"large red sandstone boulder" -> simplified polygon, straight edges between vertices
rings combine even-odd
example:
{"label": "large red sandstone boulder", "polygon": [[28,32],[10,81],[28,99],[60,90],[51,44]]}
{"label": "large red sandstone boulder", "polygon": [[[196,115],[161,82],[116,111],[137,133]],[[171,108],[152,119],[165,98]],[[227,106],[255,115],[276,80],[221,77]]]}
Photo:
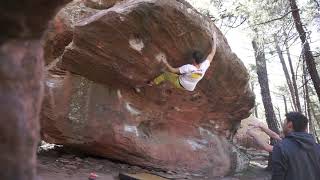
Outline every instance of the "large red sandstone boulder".
{"label": "large red sandstone boulder", "polygon": [[[119,160],[138,165],[166,170],[197,172],[209,174],[213,176],[223,176],[241,167],[242,159],[227,139],[234,133],[235,129],[242,119],[248,117],[254,104],[254,96],[248,86],[248,74],[243,64],[231,50],[226,40],[219,30],[207,19],[199,14],[189,5],[183,1],[163,0],[127,0],[118,3],[108,9],[102,10],[87,18],[83,19],[73,27],[73,39],[57,60],[57,64],[52,63],[48,68],[46,84],[46,95],[42,113],[42,137],[49,142],[74,147],[89,153]],[[176,67],[188,63],[192,49],[197,49],[207,54],[210,50],[210,31],[217,31],[217,52],[209,70],[194,92],[189,92],[175,89],[166,83],[156,87],[144,87],[135,92],[134,88],[159,75],[164,68],[161,62],[161,58],[165,58]]]}
{"label": "large red sandstone boulder", "polygon": [[0,22],[1,26],[0,31],[0,115],[1,113],[0,123],[0,180],[33,180],[37,179],[36,168],[36,153],[39,136],[39,116],[43,94],[43,66],[42,47],[40,41],[43,33],[47,27],[49,21],[56,12],[58,8],[69,0],[26,0],[24,1],[14,0],[8,1],[0,1]]}

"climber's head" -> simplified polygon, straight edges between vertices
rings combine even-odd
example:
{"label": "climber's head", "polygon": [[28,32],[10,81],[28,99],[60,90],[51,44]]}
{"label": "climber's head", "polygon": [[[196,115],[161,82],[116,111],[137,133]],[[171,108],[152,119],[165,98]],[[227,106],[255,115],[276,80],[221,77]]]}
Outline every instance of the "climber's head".
{"label": "climber's head", "polygon": [[197,65],[201,64],[204,60],[204,58],[201,52],[197,51],[195,51],[192,53],[193,63]]}

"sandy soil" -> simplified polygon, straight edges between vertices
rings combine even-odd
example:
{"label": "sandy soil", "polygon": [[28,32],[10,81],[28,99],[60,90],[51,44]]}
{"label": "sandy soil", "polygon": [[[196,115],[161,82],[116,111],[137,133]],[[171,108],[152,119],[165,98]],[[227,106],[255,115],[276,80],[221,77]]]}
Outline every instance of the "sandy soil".
{"label": "sandy soil", "polygon": [[[173,172],[160,172],[151,170],[147,170],[140,167],[127,165],[119,162],[115,162],[105,159],[94,157],[87,156],[82,154],[72,152],[72,153],[62,148],[55,148],[48,150],[40,150],[38,157],[38,172],[40,180],[88,180],[88,177],[91,172],[95,172],[99,176],[96,180],[119,180],[118,176],[120,172],[121,173],[148,173],[158,175],[165,177],[169,179],[188,179],[195,180],[212,179],[214,180],[216,178],[205,177],[189,174],[176,174]],[[249,169],[241,174],[237,174],[231,177],[221,178],[216,180],[270,180],[270,173],[266,171],[260,166],[259,162],[252,162]]]}

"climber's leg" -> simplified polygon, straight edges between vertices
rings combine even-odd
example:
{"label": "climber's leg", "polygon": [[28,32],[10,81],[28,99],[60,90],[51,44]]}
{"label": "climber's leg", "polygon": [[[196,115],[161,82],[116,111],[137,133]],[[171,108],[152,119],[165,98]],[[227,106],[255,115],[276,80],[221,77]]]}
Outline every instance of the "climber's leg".
{"label": "climber's leg", "polygon": [[179,82],[179,75],[169,72],[164,72],[166,73],[163,73],[157,77],[152,81],[154,84],[158,85],[165,81],[169,81],[174,87],[178,88],[182,88]]}

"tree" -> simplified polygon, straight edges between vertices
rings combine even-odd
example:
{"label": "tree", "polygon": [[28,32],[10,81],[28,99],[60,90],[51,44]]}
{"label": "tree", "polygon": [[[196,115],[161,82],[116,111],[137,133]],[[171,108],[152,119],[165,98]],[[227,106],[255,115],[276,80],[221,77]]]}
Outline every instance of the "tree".
{"label": "tree", "polygon": [[314,135],[315,135],[315,131],[313,123],[313,120],[311,114],[310,103],[310,99],[308,87],[307,74],[306,68],[305,65],[305,61],[303,64],[303,81],[304,87],[305,103],[305,113],[309,120],[309,131]]}
{"label": "tree", "polygon": [[[250,64],[248,71],[249,71],[250,81],[251,89],[253,93],[255,89],[255,86],[258,80],[257,81],[256,66],[255,64]],[[254,114],[256,118],[259,118],[258,108],[259,104],[256,102],[255,101]]]}
{"label": "tree", "polygon": [[[275,113],[274,112],[272,101],[270,93],[268,77],[265,55],[263,45],[258,45],[257,40],[253,38],[252,42],[252,46],[254,50],[256,62],[256,68],[259,82],[261,90],[261,93],[263,104],[265,111],[266,121],[270,129],[278,134],[280,133]],[[268,169],[271,169],[271,154],[269,157],[268,165]],[[273,145],[277,142],[273,139],[271,139],[271,145]]]}
{"label": "tree", "polygon": [[[287,87],[285,86],[278,86],[277,91],[277,93],[274,93],[280,98],[282,98],[285,111],[285,114],[289,112],[288,107],[288,102],[287,95],[291,92],[289,92]],[[292,109],[295,109],[293,108],[295,107],[291,106]],[[289,100],[290,102],[290,97]]]}
{"label": "tree", "polygon": [[266,60],[264,52],[263,47],[262,45],[258,46],[257,40],[253,40],[252,42],[252,46],[254,50],[255,54],[256,64],[258,79],[260,85],[263,104],[265,110],[266,118],[267,123],[270,129],[277,133],[280,133],[277,123],[278,125],[277,120],[274,111],[272,103],[271,95],[270,94],[269,83],[268,79],[267,72]]}
{"label": "tree", "polygon": [[[269,86],[268,77],[266,66],[266,59],[263,46],[268,43],[266,40],[271,39],[268,37],[272,37],[272,34],[279,32],[283,28],[283,23],[279,23],[276,27],[274,23],[286,17],[290,13],[287,9],[282,7],[289,7],[288,2],[286,1],[278,1],[270,0],[260,1],[238,0],[240,1],[232,0],[213,0],[211,1],[215,6],[219,7],[218,11],[218,20],[223,24],[228,27],[238,27],[238,25],[248,25],[252,32],[260,33],[261,39],[264,39],[264,45],[260,47],[256,38],[252,41],[252,45],[255,52],[257,70],[258,78],[261,89],[262,98],[265,110],[266,118],[268,124],[270,128],[279,133],[279,129],[277,125],[277,121],[272,104]],[[281,16],[274,18],[274,14]]]}
{"label": "tree", "polygon": [[276,35],[274,35],[274,39],[275,47],[281,63],[283,71],[285,75],[286,80],[288,88],[289,88],[290,93],[295,109],[298,109],[300,113],[301,111],[301,107],[296,105],[299,104],[295,101],[296,97],[294,93],[294,91],[291,79],[289,74],[288,69],[286,65],[285,60],[283,56],[283,54],[278,42],[278,39]]}
{"label": "tree", "polygon": [[290,49],[288,43],[288,36],[285,32],[283,33],[285,38],[284,42],[286,49],[286,51],[288,59],[291,75],[292,81],[292,85],[294,89],[294,96],[295,98],[293,99],[293,103],[295,103],[298,111],[301,112],[302,112],[301,107],[299,96],[299,93],[297,85],[295,72],[293,66],[292,60],[291,58]]}
{"label": "tree", "polygon": [[303,27],[303,25],[301,21],[299,10],[296,3],[296,0],[289,0],[291,9],[292,17],[293,17],[296,29],[299,34],[301,42],[302,42],[302,48],[303,48],[302,52],[306,62],[308,72],[309,72],[311,78],[317,95],[319,101],[320,103],[320,79],[319,75],[317,71],[315,61],[312,52],[311,53],[309,42],[308,44],[306,33]]}
{"label": "tree", "polygon": [[285,108],[285,113],[288,113],[288,110],[286,97],[287,96],[283,95],[282,94]]}
{"label": "tree", "polygon": [[[254,112],[254,114],[256,118],[259,118],[258,113],[258,105],[255,101]],[[251,89],[253,93],[254,91],[254,82],[252,81],[250,83],[251,85]]]}

